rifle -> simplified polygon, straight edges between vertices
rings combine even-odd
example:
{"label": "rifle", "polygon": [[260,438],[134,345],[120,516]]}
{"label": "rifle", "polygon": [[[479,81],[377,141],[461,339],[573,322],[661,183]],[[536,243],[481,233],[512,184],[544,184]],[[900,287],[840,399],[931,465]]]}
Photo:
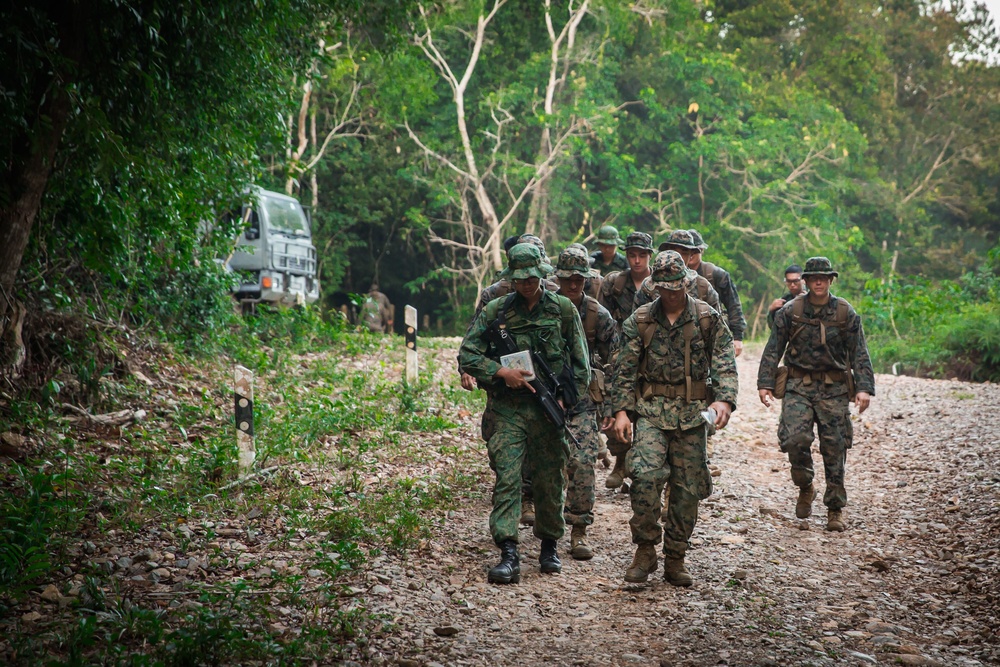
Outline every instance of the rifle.
{"label": "rifle", "polygon": [[[548,420],[558,428],[563,429],[578,448],[582,445],[568,427],[565,417],[565,411],[559,404],[554,393],[563,390],[565,396],[565,388],[542,357],[532,350],[530,352],[536,371],[534,379],[528,382],[534,390],[534,396]],[[519,351],[516,343],[506,328],[504,315],[504,311],[510,299],[501,306],[497,319],[490,323],[483,336],[493,347],[499,356],[515,353]]]}

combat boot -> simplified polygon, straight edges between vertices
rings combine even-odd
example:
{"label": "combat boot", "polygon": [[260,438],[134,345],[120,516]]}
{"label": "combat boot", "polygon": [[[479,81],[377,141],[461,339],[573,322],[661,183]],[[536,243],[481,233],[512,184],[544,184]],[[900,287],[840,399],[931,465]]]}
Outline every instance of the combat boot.
{"label": "combat boot", "polygon": [[651,544],[642,544],[638,546],[632,562],[625,574],[624,578],[626,582],[633,583],[642,583],[647,581],[649,575],[655,571],[657,566],[657,557],[655,545]]}
{"label": "combat boot", "polygon": [[800,487],[799,494],[796,505],[796,517],[800,519],[808,518],[812,512],[812,504],[817,494],[814,484],[812,483],[805,487]]}
{"label": "combat boot", "polygon": [[605,487],[611,489],[616,489],[622,486],[624,482],[625,472],[625,454],[621,454],[615,457],[615,463],[611,473],[607,477],[605,481]]}
{"label": "combat boot", "polygon": [[590,560],[593,556],[593,550],[586,542],[586,526],[582,525],[574,525],[571,534],[571,556],[576,560]]}
{"label": "combat boot", "polygon": [[520,519],[520,523],[527,526],[533,526],[535,523],[535,512],[533,500],[529,498],[524,498],[522,501],[522,510]]}
{"label": "combat boot", "polygon": [[836,532],[845,532],[846,526],[842,516],[842,510],[829,510],[826,530]]}
{"label": "combat boot", "polygon": [[557,554],[557,541],[553,539],[542,539],[539,558],[540,570],[543,573],[561,573],[561,562]]}
{"label": "combat boot", "polygon": [[520,573],[519,556],[517,550],[517,543],[510,539],[506,539],[500,544],[501,556],[501,560],[499,564],[489,570],[487,582],[501,584],[518,583],[520,579]]}
{"label": "combat boot", "polygon": [[686,569],[684,561],[684,558],[665,558],[664,565],[664,580],[674,586],[686,587],[693,585],[693,579]]}

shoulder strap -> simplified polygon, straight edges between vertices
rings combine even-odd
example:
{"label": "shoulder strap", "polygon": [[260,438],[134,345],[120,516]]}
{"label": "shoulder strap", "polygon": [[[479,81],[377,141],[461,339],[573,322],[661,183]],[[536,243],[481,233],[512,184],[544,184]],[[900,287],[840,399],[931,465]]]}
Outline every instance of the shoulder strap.
{"label": "shoulder strap", "polygon": [[706,301],[708,294],[708,288],[712,285],[705,279],[703,280],[696,280],[695,282],[697,289],[698,298],[702,301]]}
{"label": "shoulder strap", "polygon": [[596,339],[596,329],[598,317],[599,303],[593,298],[588,296],[584,296],[584,301],[586,308],[585,317],[583,321],[583,325],[588,347],[588,349],[592,348]]}
{"label": "shoulder strap", "polygon": [[710,262],[702,261],[698,269],[698,273],[708,280],[714,287],[714,275],[716,266]]}
{"label": "shoulder strap", "polygon": [[499,320],[499,326],[503,327],[506,323],[506,311],[511,305],[517,293],[512,291],[501,304],[501,300],[502,295],[490,301],[485,307],[487,323],[492,323],[493,320]]}
{"label": "shoulder strap", "polygon": [[835,318],[833,324],[839,327],[846,326],[849,314],[850,305],[843,297],[836,297],[838,300]]}
{"label": "shoulder strap", "polygon": [[620,271],[615,274],[613,285],[613,292],[616,297],[621,296],[624,290],[628,276],[626,276],[626,271]]}
{"label": "shoulder strap", "polygon": [[561,315],[561,323],[564,331],[571,326],[575,315],[579,315],[575,305],[567,298],[561,295],[556,294],[559,303]]}

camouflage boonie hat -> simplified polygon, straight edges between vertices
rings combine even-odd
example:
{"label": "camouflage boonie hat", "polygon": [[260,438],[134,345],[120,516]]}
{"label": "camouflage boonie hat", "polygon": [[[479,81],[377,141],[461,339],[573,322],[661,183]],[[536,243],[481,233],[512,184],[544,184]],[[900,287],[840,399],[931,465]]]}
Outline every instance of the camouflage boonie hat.
{"label": "camouflage boonie hat", "polygon": [[631,248],[635,248],[648,251],[651,253],[653,252],[652,237],[647,233],[635,231],[629,234],[626,239],[624,246],[626,250]]}
{"label": "camouflage boonie hat", "polygon": [[671,291],[686,290],[690,285],[692,281],[691,273],[687,267],[685,261],[676,251],[668,250],[658,254],[653,264],[651,276],[649,278],[652,287],[662,287]]}
{"label": "camouflage boonie hat", "polygon": [[804,270],[801,275],[802,278],[807,278],[813,275],[820,275],[838,277],[839,273],[833,270],[831,261],[825,257],[813,257],[807,260]]}
{"label": "camouflage boonie hat", "polygon": [[[651,277],[649,276],[645,278],[640,286],[640,290],[650,297],[655,298],[657,294],[655,287],[651,281]],[[687,271],[690,282],[694,282],[697,278],[698,273],[688,267]]]}
{"label": "camouflage boonie hat", "polygon": [[553,269],[545,260],[537,247],[530,243],[519,243],[512,248],[509,254],[508,266],[499,274],[501,279],[514,280],[523,280],[534,277],[540,280],[551,274]]}
{"label": "camouflage boonie hat", "polygon": [[589,250],[583,244],[579,243],[572,243],[566,248],[569,249],[574,248],[581,251],[588,257],[588,261],[591,266],[596,262],[595,258],[589,255]]}
{"label": "camouflage boonie hat", "polygon": [[697,245],[699,249],[703,251],[707,249],[708,247],[704,240],[702,236],[698,231],[694,229],[687,230],[691,235],[694,241]]}
{"label": "camouflage boonie hat", "polygon": [[575,275],[587,278],[591,276],[590,262],[591,258],[585,252],[574,246],[570,246],[562,252],[559,256],[555,274],[559,278],[569,278]]}
{"label": "camouflage boonie hat", "polygon": [[622,242],[617,229],[613,226],[607,225],[600,228],[597,235],[596,244],[620,246]]}
{"label": "camouflage boonie hat", "polygon": [[667,240],[661,243],[657,249],[661,251],[680,248],[695,250],[700,249],[691,233],[687,230],[675,230],[670,235]]}
{"label": "camouflage boonie hat", "polygon": [[518,240],[518,244],[528,243],[538,248],[543,258],[547,263],[548,259],[543,241],[537,236],[530,234],[523,234]]}

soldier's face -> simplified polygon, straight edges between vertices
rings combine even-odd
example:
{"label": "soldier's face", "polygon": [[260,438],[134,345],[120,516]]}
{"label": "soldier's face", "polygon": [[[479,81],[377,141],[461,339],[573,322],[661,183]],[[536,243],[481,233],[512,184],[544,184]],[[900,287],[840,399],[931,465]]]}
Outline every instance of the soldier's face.
{"label": "soldier's face", "polygon": [[683,306],[686,300],[686,291],[682,289],[680,290],[670,290],[663,287],[657,286],[657,290],[662,304],[668,311],[674,311]]}
{"label": "soldier's face", "polygon": [[578,301],[582,294],[585,286],[585,280],[584,276],[574,275],[568,278],[559,278],[560,293],[574,302]]}
{"label": "soldier's face", "polygon": [[512,285],[517,292],[523,297],[527,298],[533,296],[540,288],[540,280],[536,277],[532,277],[525,279],[518,279],[512,280]]}
{"label": "soldier's face", "polygon": [[785,275],[785,282],[790,294],[797,295],[803,291],[804,286],[804,282],[802,279],[800,274],[796,273],[789,273]]}
{"label": "soldier's face", "polygon": [[598,243],[598,246],[601,253],[605,263],[609,263],[614,257],[618,246],[611,244],[606,244]]}
{"label": "soldier's face", "polygon": [[825,276],[813,275],[806,279],[807,284],[810,292],[818,298],[822,298],[828,295],[832,281],[832,276]]}
{"label": "soldier's face", "polygon": [[681,253],[684,258],[688,268],[697,269],[701,263],[702,251],[695,249],[686,249],[686,253],[684,252]]}
{"label": "soldier's face", "polygon": [[631,269],[637,273],[645,273],[648,269],[649,260],[651,255],[650,251],[633,248],[626,251],[626,256]]}

